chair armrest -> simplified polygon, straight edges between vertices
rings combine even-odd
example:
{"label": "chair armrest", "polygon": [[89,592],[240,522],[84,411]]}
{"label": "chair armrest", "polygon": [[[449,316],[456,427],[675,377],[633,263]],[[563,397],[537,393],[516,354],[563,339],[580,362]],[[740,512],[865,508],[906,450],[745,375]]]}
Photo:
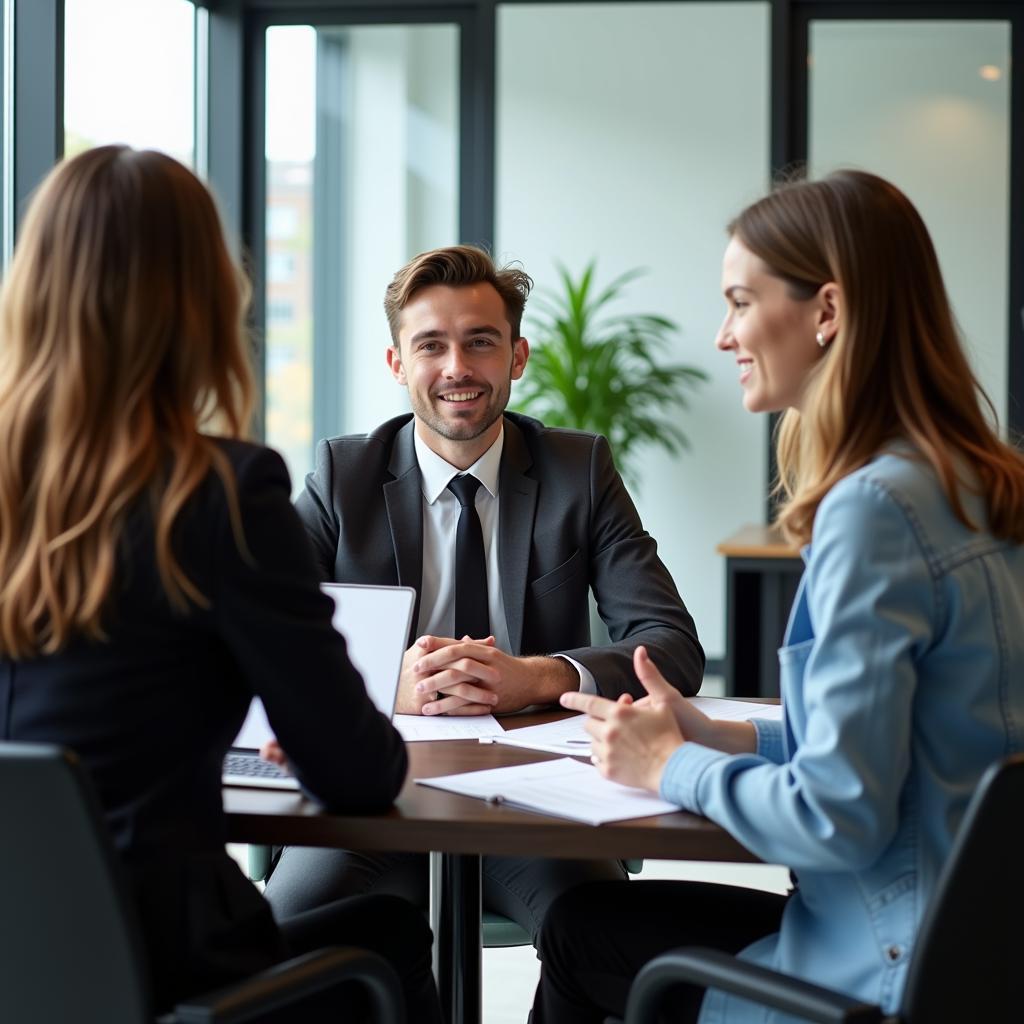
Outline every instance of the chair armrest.
{"label": "chair armrest", "polygon": [[167,1021],[177,1024],[236,1024],[259,1017],[337,984],[350,981],[360,983],[366,990],[375,1013],[373,1019],[381,1024],[405,1024],[404,999],[396,972],[382,957],[368,951],[352,948],[331,948],[312,952],[273,966],[238,983],[177,1005]]}
{"label": "chair armrest", "polygon": [[684,983],[727,991],[740,997],[819,1024],[879,1024],[896,1020],[885,1016],[879,1007],[866,1004],[840,993],[743,961],[717,950],[695,947],[688,947],[670,951],[652,960],[641,971],[631,987],[624,1024],[641,1024],[657,1020],[657,1009],[666,992],[676,984]]}

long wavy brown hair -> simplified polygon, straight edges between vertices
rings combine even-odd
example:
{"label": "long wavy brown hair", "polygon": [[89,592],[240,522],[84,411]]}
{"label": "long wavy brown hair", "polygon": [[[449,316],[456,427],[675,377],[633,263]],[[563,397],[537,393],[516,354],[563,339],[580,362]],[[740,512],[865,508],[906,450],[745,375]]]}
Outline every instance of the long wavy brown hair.
{"label": "long wavy brown hair", "polygon": [[88,151],[57,166],[42,184],[30,206],[0,298],[0,652],[15,659],[60,650],[75,634],[102,639],[104,608],[114,586],[118,546],[128,511],[143,500],[152,508],[156,560],[161,582],[172,607],[182,611],[207,601],[181,567],[172,548],[173,528],[188,500],[212,468],[227,491],[237,536],[241,538],[232,472],[223,452],[201,430],[206,427],[230,436],[246,435],[254,393],[243,323],[248,287],[228,251],[212,196],[190,170],[163,154],[110,145]]}
{"label": "long wavy brown hair", "polygon": [[[794,299],[810,299],[828,281],[839,285],[842,297],[838,331],[807,383],[800,410],[788,409],[778,427],[777,444],[781,506],[777,521],[791,541],[808,543],[819,503],[837,482],[869,461],[891,442],[904,439],[933,467],[958,519],[973,530],[983,525],[996,537],[1024,543],[1024,457],[997,435],[995,411],[969,366],[951,310],[934,247],[922,219],[908,198],[891,183],[868,173],[844,169],[818,181],[787,183],[741,212],[728,231],[786,282]],[[987,524],[971,523],[960,498],[966,467],[987,505]]]}

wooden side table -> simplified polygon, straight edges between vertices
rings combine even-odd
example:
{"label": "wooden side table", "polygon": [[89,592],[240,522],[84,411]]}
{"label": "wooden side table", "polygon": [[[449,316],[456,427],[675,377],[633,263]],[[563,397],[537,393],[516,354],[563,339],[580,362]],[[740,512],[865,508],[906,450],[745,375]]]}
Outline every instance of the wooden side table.
{"label": "wooden side table", "polygon": [[803,569],[798,549],[785,541],[773,527],[748,525],[721,542],[715,550],[726,557],[727,599],[725,678],[727,695],[741,697],[779,697],[779,675],[777,651],[782,642],[789,613]]}

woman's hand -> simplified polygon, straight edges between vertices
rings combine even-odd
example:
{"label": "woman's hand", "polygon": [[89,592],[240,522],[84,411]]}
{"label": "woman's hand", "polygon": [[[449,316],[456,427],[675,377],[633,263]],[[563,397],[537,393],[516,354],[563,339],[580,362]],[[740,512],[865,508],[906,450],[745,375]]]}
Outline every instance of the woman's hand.
{"label": "woman's hand", "polygon": [[633,665],[638,679],[649,695],[634,703],[638,707],[644,707],[654,701],[670,708],[683,740],[688,740],[712,747],[716,723],[692,705],[689,700],[667,681],[654,664],[643,645],[634,650]]}
{"label": "woman's hand", "polygon": [[684,740],[691,741],[728,753],[754,753],[758,744],[755,727],[748,722],[720,720],[713,719],[696,708],[691,701],[668,683],[655,666],[648,655],[645,648],[641,646],[634,652],[634,667],[638,678],[650,695],[636,702],[639,707],[656,698],[671,707]]}
{"label": "woman's hand", "polygon": [[684,740],[672,694],[685,704],[685,699],[666,682],[650,661],[643,647],[638,647],[634,656],[634,667],[649,696],[635,703],[629,695],[622,695],[618,701],[572,692],[562,694],[562,706],[586,712],[591,717],[585,727],[592,737],[592,759],[602,775],[620,783],[657,792],[666,761]]}
{"label": "woman's hand", "polygon": [[745,722],[721,722],[709,718],[667,682],[654,665],[642,645],[634,652],[634,668],[648,695],[635,703],[630,695],[622,695],[617,701],[573,692],[562,694],[561,705],[584,712],[591,716],[585,727],[592,737],[592,759],[604,776],[618,782],[658,792],[665,765],[674,751],[686,740],[732,752],[752,751],[757,747],[754,727]]}
{"label": "woman's hand", "polygon": [[260,749],[259,754],[260,758],[276,765],[285,771],[290,773],[290,767],[285,753],[276,739],[272,739],[265,742]]}

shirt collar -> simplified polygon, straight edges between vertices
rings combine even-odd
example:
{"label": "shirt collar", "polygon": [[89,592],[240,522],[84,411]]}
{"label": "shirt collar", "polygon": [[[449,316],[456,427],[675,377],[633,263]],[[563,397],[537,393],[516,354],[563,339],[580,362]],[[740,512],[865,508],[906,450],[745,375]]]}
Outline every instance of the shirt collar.
{"label": "shirt collar", "polygon": [[451,479],[463,472],[471,474],[476,477],[487,490],[492,497],[497,497],[500,463],[504,439],[504,425],[490,447],[474,464],[464,471],[452,466],[432,450],[421,438],[418,432],[414,430],[414,444],[420,471],[422,492],[429,505],[433,505],[446,488]]}

